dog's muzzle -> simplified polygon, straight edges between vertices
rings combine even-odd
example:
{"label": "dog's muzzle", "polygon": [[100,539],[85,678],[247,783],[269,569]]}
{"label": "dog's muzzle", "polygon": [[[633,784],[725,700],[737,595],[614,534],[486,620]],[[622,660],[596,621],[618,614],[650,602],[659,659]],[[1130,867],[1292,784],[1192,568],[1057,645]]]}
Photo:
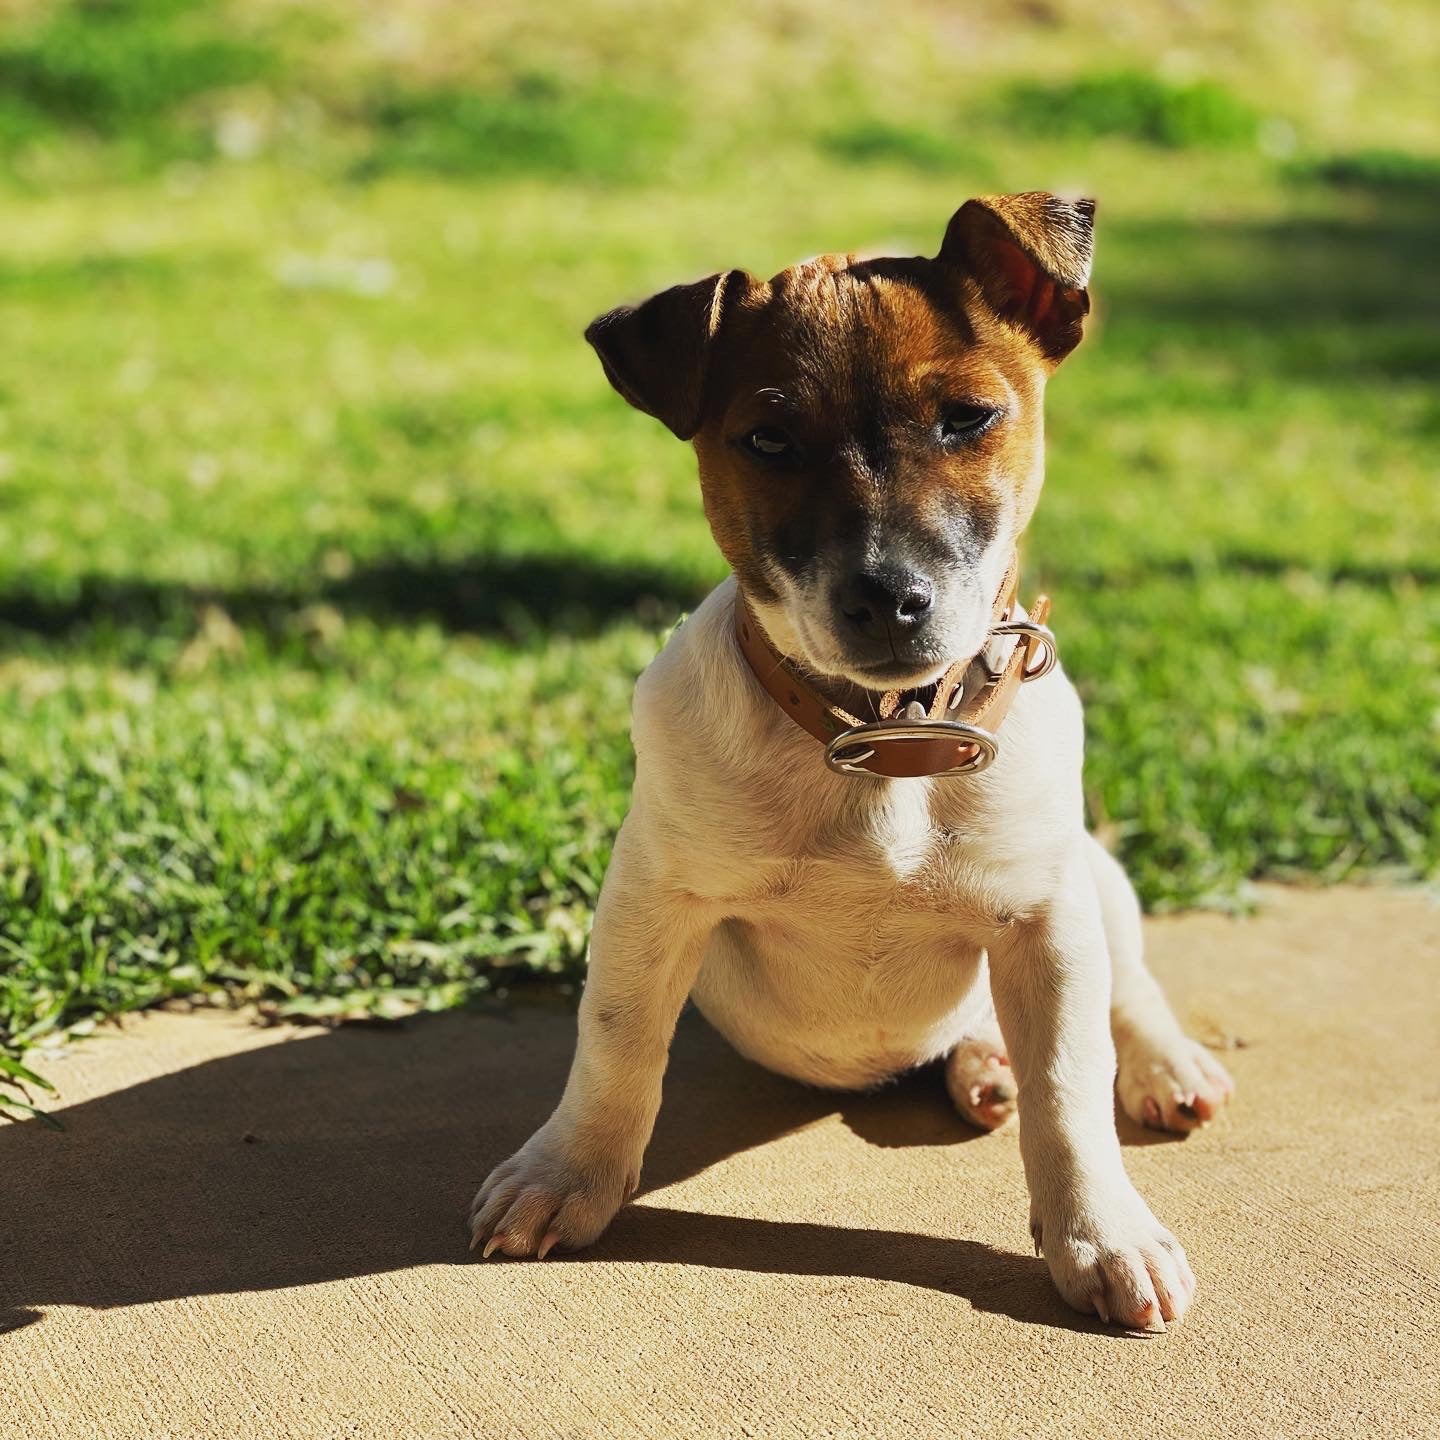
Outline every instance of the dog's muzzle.
{"label": "dog's muzzle", "polygon": [[[1051,606],[1048,596],[1038,596],[1027,619],[1013,619],[1018,576],[1014,555],[994,603],[986,651],[950,665],[926,701],[922,692],[889,691],[880,700],[878,721],[864,722],[823,698],[787,659],[773,649],[742,594],[737,592],[735,607],[736,640],[758,682],[796,724],[823,743],[825,762],[835,773],[893,778],[946,777],[979,773],[992,764],[999,752],[998,730],[1020,686],[1048,674],[1058,658],[1053,634],[1045,624]],[[993,669],[985,658],[996,639],[1015,638],[1009,656]],[[976,666],[982,670],[973,687],[966,684]]]}

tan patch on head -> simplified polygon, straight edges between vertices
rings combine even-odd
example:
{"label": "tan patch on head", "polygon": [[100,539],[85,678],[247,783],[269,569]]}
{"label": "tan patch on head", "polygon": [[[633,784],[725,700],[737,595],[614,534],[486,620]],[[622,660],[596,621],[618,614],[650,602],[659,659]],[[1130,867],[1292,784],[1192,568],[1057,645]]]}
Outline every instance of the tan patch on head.
{"label": "tan patch on head", "polygon": [[[769,568],[802,565],[808,552],[867,524],[912,525],[920,530],[971,523],[978,535],[1028,517],[1038,485],[1041,438],[1040,400],[1046,366],[1021,334],[993,317],[970,280],[950,266],[922,259],[864,261],[824,254],[750,286],[727,314],[707,380],[706,419],[696,437],[705,505],[717,542],[743,584],[762,601],[773,594]],[[972,444],[947,448],[938,441],[940,421],[954,404],[993,406],[1004,418]],[[743,438],[760,426],[776,426],[796,442],[795,464],[767,467],[743,449]]]}
{"label": "tan patch on head", "polygon": [[934,260],[820,255],[762,282],[738,269],[675,287],[598,317],[586,332],[617,392],[697,447],[705,507],[718,543],[772,633],[817,670],[868,689],[921,684],[952,656],[976,653],[988,628],[989,605],[1006,558],[1034,508],[1043,473],[1041,402],[1045,377],[1080,339],[1088,299],[1093,203],[1042,192],[970,200],[953,215]]}

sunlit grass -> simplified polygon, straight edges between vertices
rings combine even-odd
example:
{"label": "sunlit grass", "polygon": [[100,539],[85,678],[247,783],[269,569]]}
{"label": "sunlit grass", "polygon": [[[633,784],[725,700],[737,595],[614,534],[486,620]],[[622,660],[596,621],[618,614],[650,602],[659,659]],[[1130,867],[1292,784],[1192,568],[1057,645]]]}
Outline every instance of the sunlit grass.
{"label": "sunlit grass", "polygon": [[[1053,87],[1117,70],[1091,49],[942,94],[932,56],[906,99],[880,83],[924,27],[916,17],[841,78],[834,44],[815,41],[793,94],[756,89],[818,20],[779,40],[749,11],[726,43],[757,45],[754,75],[714,75],[678,97],[647,89],[664,46],[647,30],[636,60],[644,122],[579,136],[603,90],[530,91],[524,116],[493,108],[535,58],[521,34],[510,80],[457,45],[448,70],[424,33],[391,77],[395,124],[377,124],[373,29],[343,26],[323,57],[277,6],[258,8],[252,34],[280,48],[274,88],[197,97],[109,136],[52,113],[18,157],[0,240],[0,939],[0,1054],[81,1021],[177,994],[248,995],[289,1011],[349,1014],[444,1005],[525,973],[577,974],[591,905],[628,792],[628,689],[670,622],[724,573],[700,512],[690,451],[614,397],[579,334],[608,305],[731,263],[765,273],[820,249],[934,250],[951,210],[975,191],[1080,182],[1101,197],[1095,323],[1051,388],[1051,472],[1026,564],[1054,593],[1062,652],[1090,707],[1087,795],[1151,906],[1230,902],[1253,876],[1433,873],[1440,855],[1440,558],[1434,176],[1407,133],[1404,160],[1335,162],[1324,122],[1254,83],[1249,51],[1223,76],[1239,114],[1290,123],[1301,157],[1230,132],[1167,146],[1106,126],[1023,134],[1001,117],[1019,79]],[[583,26],[550,57],[562,77],[618,42]],[[987,18],[997,54],[1029,56],[1038,42]],[[324,104],[302,124],[284,87],[310,76]],[[237,112],[256,119],[244,157],[218,145]],[[486,100],[457,104],[470,67]]]}

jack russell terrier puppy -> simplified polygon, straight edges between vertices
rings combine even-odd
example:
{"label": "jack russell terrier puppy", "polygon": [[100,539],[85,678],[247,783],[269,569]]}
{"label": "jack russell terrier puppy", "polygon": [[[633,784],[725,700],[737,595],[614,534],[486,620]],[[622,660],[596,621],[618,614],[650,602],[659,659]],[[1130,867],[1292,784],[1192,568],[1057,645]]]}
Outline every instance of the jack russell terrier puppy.
{"label": "jack russell terrier puppy", "polygon": [[1196,1285],[1184,1251],[1128,1180],[1114,1124],[1113,1089],[1134,1121],[1181,1132],[1210,1119],[1234,1088],[1222,1065],[1183,1032],[1142,960],[1138,904],[1121,868],[1082,827],[1082,708],[1042,623],[1015,603],[1015,550],[1043,484],[1042,396],[1048,375],[1081,338],[1091,258],[1093,203],[1034,193],[969,200],[951,220],[937,257],[871,260],[823,255],[763,282],[737,269],[603,315],[586,333],[620,396],[695,445],[706,515],[732,573],[676,632],[637,684],[632,718],[638,777],[597,909],[573,1067],[555,1113],[480,1189],[470,1213],[473,1244],[516,1257],[590,1245],[637,1188],[677,1017],[688,996],[745,1057],[809,1085],[861,1089],[943,1057],[949,1093],[968,1122],[992,1130],[1018,1110],[1032,1233],[1066,1302],[1128,1328],[1157,1330],[1186,1312]]}

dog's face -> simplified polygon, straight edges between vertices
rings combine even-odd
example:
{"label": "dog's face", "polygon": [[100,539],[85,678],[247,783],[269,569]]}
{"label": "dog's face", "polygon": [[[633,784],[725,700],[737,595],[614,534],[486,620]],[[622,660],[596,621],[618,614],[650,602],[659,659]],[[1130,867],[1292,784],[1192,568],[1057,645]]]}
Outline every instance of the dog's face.
{"label": "dog's face", "polygon": [[1013,543],[1034,510],[1043,471],[1042,395],[1046,376],[1078,340],[1086,311],[1092,205],[1034,193],[970,202],[955,215],[936,259],[859,260],[830,255],[790,268],[766,283],[735,270],[600,318],[586,333],[624,398],[695,442],[707,515],[718,544],[776,642],[814,671],[876,690],[923,685],[982,648]]}

